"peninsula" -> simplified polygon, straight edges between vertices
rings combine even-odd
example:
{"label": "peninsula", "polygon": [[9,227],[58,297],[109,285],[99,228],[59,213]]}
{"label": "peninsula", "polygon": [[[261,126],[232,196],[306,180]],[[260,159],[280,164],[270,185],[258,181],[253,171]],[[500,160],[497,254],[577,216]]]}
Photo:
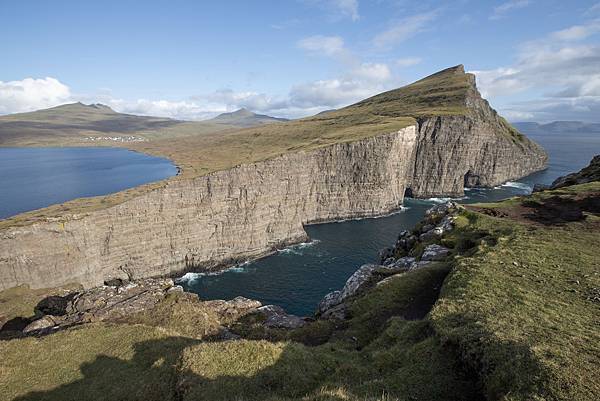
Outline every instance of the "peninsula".
{"label": "peninsula", "polygon": [[182,169],[181,174],[172,179],[104,197],[81,199],[0,221],[0,289],[26,284],[34,288],[59,286],[72,282],[92,287],[112,279],[136,279],[177,274],[185,271],[217,269],[240,261],[264,256],[283,246],[307,239],[303,225],[349,218],[378,216],[399,209],[404,197],[461,196],[465,187],[490,187],[521,177],[544,168],[548,157],[542,148],[521,134],[494,111],[477,91],[474,75],[465,73],[460,65],[439,72],[407,86],[378,95],[341,109],[298,120],[262,125],[245,129],[233,128],[201,133],[191,130],[171,136],[157,127],[155,139],[123,143],[129,148],[170,158]]}

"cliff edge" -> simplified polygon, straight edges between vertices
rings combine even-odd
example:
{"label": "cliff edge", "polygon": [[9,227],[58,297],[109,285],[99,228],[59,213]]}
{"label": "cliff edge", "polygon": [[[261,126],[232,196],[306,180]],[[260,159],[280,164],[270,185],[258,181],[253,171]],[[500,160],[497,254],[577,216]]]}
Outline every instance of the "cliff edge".
{"label": "cliff edge", "polygon": [[108,206],[46,216],[38,211],[35,219],[29,221],[19,216],[0,223],[0,289],[26,284],[34,288],[59,286],[73,281],[91,287],[113,278],[135,279],[180,273],[185,271],[214,269],[239,261],[263,256],[282,246],[306,239],[304,224],[350,218],[378,216],[396,210],[401,206],[405,193],[415,196],[461,195],[465,186],[494,186],[544,168],[547,156],[540,147],[516,131],[483,100],[476,89],[474,77],[459,66],[445,70],[400,89],[384,93],[336,111],[304,119],[214,135],[200,135],[183,141],[145,143],[153,152],[173,157],[190,174]]}

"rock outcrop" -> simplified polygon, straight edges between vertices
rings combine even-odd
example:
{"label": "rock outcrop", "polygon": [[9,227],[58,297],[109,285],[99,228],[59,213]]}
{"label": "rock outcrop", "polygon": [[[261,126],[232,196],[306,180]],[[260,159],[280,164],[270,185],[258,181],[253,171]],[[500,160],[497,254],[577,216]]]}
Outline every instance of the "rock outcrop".
{"label": "rock outcrop", "polygon": [[[406,192],[418,197],[445,195],[462,195],[465,185],[493,186],[544,168],[547,157],[541,148],[511,128],[480,96],[475,87],[474,77],[458,67],[439,73],[468,80],[466,94],[460,97],[462,112],[451,115],[415,116],[417,125],[351,142],[343,142],[312,150],[287,153],[270,159],[191,179],[170,181],[165,186],[105,209],[0,230],[0,290],[27,283],[33,288],[59,286],[73,281],[91,288],[113,279],[132,279],[175,274],[186,271],[215,269],[240,261],[264,256],[283,246],[308,239],[302,226],[313,223],[386,214],[400,207]],[[347,111],[359,113],[368,104],[370,114],[379,107],[376,97],[349,107]],[[402,103],[387,93],[378,96],[391,98],[379,112],[384,114]]]}
{"label": "rock outcrop", "polygon": [[561,188],[566,186],[582,184],[591,182],[596,181],[600,181],[600,155],[594,156],[589,165],[583,168],[578,172],[569,174],[558,178],[551,184],[550,188],[553,189]]}
{"label": "rock outcrop", "polygon": [[[394,247],[386,248],[379,253],[379,261],[383,265],[371,264],[363,265],[350,276],[342,289],[333,291],[325,295],[317,307],[316,316],[323,319],[343,320],[347,318],[348,303],[365,291],[374,286],[384,285],[408,272],[428,266],[435,262],[446,261],[451,255],[452,251],[438,243],[444,234],[454,230],[454,220],[458,212],[462,210],[462,206],[450,201],[433,207],[427,210],[423,221],[411,231],[401,231]],[[439,231],[439,236],[423,237],[424,233]]]}

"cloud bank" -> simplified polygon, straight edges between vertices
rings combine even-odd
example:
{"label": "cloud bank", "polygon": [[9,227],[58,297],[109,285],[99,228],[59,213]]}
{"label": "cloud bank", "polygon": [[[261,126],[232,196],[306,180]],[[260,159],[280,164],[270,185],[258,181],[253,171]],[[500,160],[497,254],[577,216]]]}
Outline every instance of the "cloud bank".
{"label": "cloud bank", "polygon": [[69,87],[54,78],[48,77],[41,79],[26,78],[20,81],[0,82],[0,114],[24,112],[55,106],[69,102],[71,98],[71,93]]}
{"label": "cloud bank", "polygon": [[518,52],[516,61],[513,65],[485,71],[474,71],[483,96],[495,99],[530,92],[542,92],[542,98],[526,102],[512,102],[501,107],[502,112],[514,120],[520,118],[529,120],[570,119],[581,119],[587,121],[597,120],[600,113],[600,46],[583,41],[600,31],[600,21],[594,20],[582,25],[577,25],[551,33],[542,39],[522,44]]}

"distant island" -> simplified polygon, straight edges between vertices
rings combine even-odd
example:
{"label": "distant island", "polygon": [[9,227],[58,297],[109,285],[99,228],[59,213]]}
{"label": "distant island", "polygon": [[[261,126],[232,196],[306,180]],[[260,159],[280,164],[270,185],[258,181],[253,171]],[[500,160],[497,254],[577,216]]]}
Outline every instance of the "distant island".
{"label": "distant island", "polygon": [[545,133],[549,134],[572,133],[600,133],[600,123],[589,123],[578,121],[554,121],[554,122],[542,124],[537,122],[515,122],[511,124],[516,128],[526,133],[537,133],[541,134]]}

